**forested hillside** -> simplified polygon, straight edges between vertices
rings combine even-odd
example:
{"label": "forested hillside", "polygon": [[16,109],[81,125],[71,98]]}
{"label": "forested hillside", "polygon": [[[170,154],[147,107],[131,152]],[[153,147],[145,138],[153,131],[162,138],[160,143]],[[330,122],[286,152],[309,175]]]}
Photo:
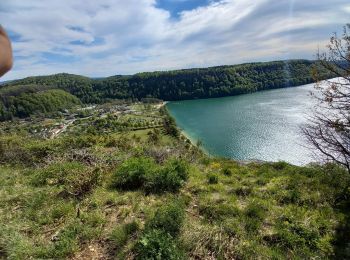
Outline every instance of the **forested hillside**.
{"label": "forested hillside", "polygon": [[40,113],[45,114],[72,107],[81,103],[77,97],[61,89],[51,89],[46,86],[28,85],[30,86],[23,86],[7,87],[0,89],[0,120],[2,121],[11,119],[15,117],[23,118],[31,115]]}
{"label": "forested hillside", "polygon": [[59,74],[47,76],[42,76],[30,77],[18,80],[12,81],[8,83],[3,85],[3,87],[8,88],[12,86],[20,86],[24,85],[26,86],[30,85],[34,85],[42,87],[59,88],[65,90],[78,97],[82,102],[87,103],[92,103],[96,102],[96,98],[94,93],[92,84],[93,80],[89,78],[81,76],[63,73]]}
{"label": "forested hillside", "polygon": [[[291,60],[287,61],[280,61],[261,63],[251,63],[239,65],[214,67],[208,68],[179,70],[164,72],[157,72],[141,73],[130,76],[116,76],[100,79],[92,79],[80,76],[68,74],[60,74],[49,76],[31,77],[11,82],[3,86],[13,86],[33,84],[63,89],[78,97],[83,103],[97,103],[102,102],[108,99],[139,99],[150,97],[166,100],[175,100],[220,97],[249,93],[262,90],[294,86],[305,84],[313,82],[311,71],[316,62],[304,60]],[[330,77],[325,74],[323,78]]]}

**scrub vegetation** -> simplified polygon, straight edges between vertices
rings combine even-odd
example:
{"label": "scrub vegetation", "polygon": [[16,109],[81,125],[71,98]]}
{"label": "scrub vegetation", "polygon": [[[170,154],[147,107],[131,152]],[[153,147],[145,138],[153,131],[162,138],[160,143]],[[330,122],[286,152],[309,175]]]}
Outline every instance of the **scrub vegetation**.
{"label": "scrub vegetation", "polygon": [[[209,259],[300,259],[349,258],[350,247],[348,235],[350,231],[349,213],[350,177],[345,169],[334,164],[312,165],[301,167],[291,165],[284,162],[270,163],[255,162],[243,163],[224,159],[208,157],[181,135],[166,111],[155,104],[130,104],[106,105],[83,110],[72,110],[76,118],[64,120],[63,115],[49,118],[33,117],[31,121],[19,120],[0,123],[0,259]],[[48,137],[41,133],[58,124],[64,124],[63,131]],[[136,127],[128,118],[138,118],[151,123]]]}

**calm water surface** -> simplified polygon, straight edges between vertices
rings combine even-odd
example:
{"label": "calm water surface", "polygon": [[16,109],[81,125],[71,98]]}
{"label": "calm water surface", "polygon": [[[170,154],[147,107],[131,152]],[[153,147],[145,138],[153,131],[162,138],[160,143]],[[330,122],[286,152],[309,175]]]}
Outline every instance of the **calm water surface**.
{"label": "calm water surface", "polygon": [[171,114],[175,118],[178,125],[188,137],[195,141],[201,140],[206,151],[212,155],[221,156],[241,160],[249,160],[254,159],[270,161],[285,161],[299,165],[310,163],[313,159],[309,151],[305,146],[305,141],[300,132],[300,128],[306,121],[306,117],[310,112],[313,102],[308,93],[313,89],[313,84],[298,87],[265,91],[256,93],[224,98],[183,101],[169,102],[167,106]]}

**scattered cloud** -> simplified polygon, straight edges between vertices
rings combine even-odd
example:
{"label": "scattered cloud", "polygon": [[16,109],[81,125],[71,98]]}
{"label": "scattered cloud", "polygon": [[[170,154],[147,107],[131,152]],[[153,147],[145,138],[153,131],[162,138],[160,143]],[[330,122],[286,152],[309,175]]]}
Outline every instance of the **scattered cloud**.
{"label": "scattered cloud", "polygon": [[313,58],[318,46],[324,46],[332,32],[341,30],[343,25],[349,21],[349,7],[348,0],[320,0],[316,1],[286,0],[275,1],[271,0],[146,0],[54,0],[40,1],[6,0],[0,3],[0,21],[8,31],[13,43],[15,58],[15,65],[13,71],[6,75],[2,80],[18,78],[33,75],[42,75],[63,72],[73,73],[96,77],[120,74],[130,74],[142,71],[165,70],[180,68],[199,67],[255,61],[272,60],[290,58]]}

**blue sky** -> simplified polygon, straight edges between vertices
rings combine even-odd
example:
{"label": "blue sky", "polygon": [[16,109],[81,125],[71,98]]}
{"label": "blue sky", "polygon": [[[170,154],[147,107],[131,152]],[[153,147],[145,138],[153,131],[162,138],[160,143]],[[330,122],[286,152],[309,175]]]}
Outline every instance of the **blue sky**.
{"label": "blue sky", "polygon": [[318,48],[323,48],[333,32],[342,30],[343,25],[350,22],[350,0],[187,0],[27,0],[0,0],[0,23],[7,29],[13,44],[15,62],[13,70],[0,80],[7,80],[35,75],[44,75],[64,72],[99,77],[121,74],[131,74],[143,71],[166,70],[195,67],[203,67],[257,61],[264,61],[291,58],[302,58],[313,59]]}
{"label": "blue sky", "polygon": [[203,7],[209,5],[211,1],[207,0],[160,0],[156,1],[156,7],[159,8],[169,11],[170,14],[172,18],[177,19],[181,16],[181,12],[193,10],[199,7]]}

